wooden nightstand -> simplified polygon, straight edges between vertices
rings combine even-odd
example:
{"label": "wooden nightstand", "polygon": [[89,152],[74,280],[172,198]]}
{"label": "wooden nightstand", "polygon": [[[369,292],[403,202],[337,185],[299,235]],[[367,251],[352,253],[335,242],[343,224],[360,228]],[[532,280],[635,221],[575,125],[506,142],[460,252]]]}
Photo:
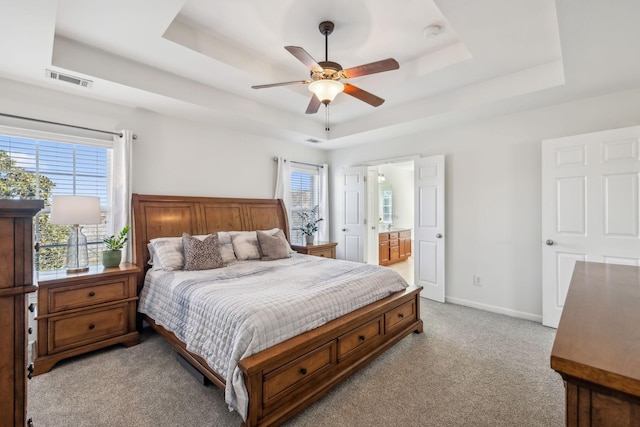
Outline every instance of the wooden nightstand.
{"label": "wooden nightstand", "polygon": [[291,245],[292,249],[299,253],[323,257],[332,258],[336,259],[336,250],[337,242],[319,242],[314,244],[308,245]]}
{"label": "wooden nightstand", "polygon": [[137,279],[140,269],[135,265],[124,263],[115,268],[91,267],[88,272],[68,274],[64,271],[40,272],[38,276],[37,331],[37,353],[34,363],[34,375],[49,372],[58,361],[115,344],[123,344],[128,347],[139,343],[140,337],[136,329]]}

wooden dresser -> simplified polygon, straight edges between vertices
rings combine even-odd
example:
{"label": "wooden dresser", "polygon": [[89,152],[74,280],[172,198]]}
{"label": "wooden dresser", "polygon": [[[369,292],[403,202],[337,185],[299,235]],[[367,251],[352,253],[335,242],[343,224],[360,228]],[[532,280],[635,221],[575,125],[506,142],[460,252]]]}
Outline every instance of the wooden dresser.
{"label": "wooden dresser", "polygon": [[299,253],[323,257],[332,258],[336,259],[336,250],[337,242],[318,242],[318,243],[306,245],[292,245],[292,249]]}
{"label": "wooden dresser", "polygon": [[101,266],[92,266],[88,272],[68,274],[64,271],[42,272],[38,275],[37,355],[34,362],[34,375],[49,372],[58,361],[74,356],[115,344],[123,344],[128,347],[139,343],[139,334],[136,328],[137,280],[140,269],[135,265],[124,263],[118,267],[105,269]]}
{"label": "wooden dresser", "polygon": [[577,262],[575,267],[551,354],[551,367],[559,373],[565,381],[566,426],[613,426],[617,427],[640,426],[640,267],[586,262]]}
{"label": "wooden dresser", "polygon": [[27,394],[27,378],[30,374],[31,367],[27,368],[27,333],[26,294],[35,291],[33,283],[33,217],[45,206],[42,200],[0,200],[0,327],[1,331],[0,336],[0,427],[27,426],[26,412]]}
{"label": "wooden dresser", "polygon": [[397,230],[387,231],[379,233],[379,265],[389,265],[398,262],[405,261],[412,253],[411,229],[402,229]]}

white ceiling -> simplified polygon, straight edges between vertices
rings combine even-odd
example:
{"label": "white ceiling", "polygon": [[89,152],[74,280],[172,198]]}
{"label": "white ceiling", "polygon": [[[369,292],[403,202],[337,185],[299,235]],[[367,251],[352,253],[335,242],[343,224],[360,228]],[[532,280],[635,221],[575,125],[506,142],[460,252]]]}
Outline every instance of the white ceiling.
{"label": "white ceiling", "polygon": [[[0,77],[142,109],[208,122],[304,143],[309,138],[321,141],[315,146],[328,149],[380,139],[473,118],[540,106],[640,86],[639,24],[640,2],[636,0],[405,0],[325,0],[317,2],[294,0],[0,0]],[[325,107],[313,116],[303,114],[311,96],[304,84],[256,90],[251,85],[307,79],[309,70],[283,48],[287,45],[301,46],[318,61],[324,60],[324,39],[317,26],[323,20],[333,20],[336,29],[329,37],[329,59],[347,68],[391,57],[399,61],[401,69],[348,80],[352,83],[387,100],[377,109],[343,93],[329,106],[331,131],[325,132]],[[45,68],[92,80],[92,88],[81,88],[45,77]],[[424,28],[437,24],[443,29],[437,37],[425,37]]]}

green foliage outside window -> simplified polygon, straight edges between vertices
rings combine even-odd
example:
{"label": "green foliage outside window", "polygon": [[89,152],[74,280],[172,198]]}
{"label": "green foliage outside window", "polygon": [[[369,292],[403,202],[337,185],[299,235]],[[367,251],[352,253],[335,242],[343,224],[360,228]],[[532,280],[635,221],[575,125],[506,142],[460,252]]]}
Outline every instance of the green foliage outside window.
{"label": "green foliage outside window", "polygon": [[[16,165],[16,161],[10,158],[7,152],[0,150],[0,198],[9,199],[42,199],[45,203],[45,207],[50,206],[50,197],[55,186],[54,182],[45,176],[36,174]],[[41,250],[37,257],[40,270],[51,270],[64,268],[66,249],[64,244],[71,230],[70,226],[49,224],[49,214],[38,214],[35,219],[35,226],[39,236],[39,242],[41,246],[53,245]]]}

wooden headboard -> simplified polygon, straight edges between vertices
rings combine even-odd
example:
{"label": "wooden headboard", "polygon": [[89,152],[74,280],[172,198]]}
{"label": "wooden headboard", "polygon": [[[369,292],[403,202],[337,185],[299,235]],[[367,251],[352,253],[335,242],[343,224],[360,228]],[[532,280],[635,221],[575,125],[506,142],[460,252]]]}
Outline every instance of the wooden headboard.
{"label": "wooden headboard", "polygon": [[219,231],[242,231],[263,230],[279,227],[290,242],[288,219],[283,201],[278,199],[216,198],[210,197],[168,196],[133,194],[132,199],[133,262],[141,268],[144,273],[148,268],[149,253],[147,245],[151,239],[159,237],[179,237],[185,232],[194,235],[208,234]]}

